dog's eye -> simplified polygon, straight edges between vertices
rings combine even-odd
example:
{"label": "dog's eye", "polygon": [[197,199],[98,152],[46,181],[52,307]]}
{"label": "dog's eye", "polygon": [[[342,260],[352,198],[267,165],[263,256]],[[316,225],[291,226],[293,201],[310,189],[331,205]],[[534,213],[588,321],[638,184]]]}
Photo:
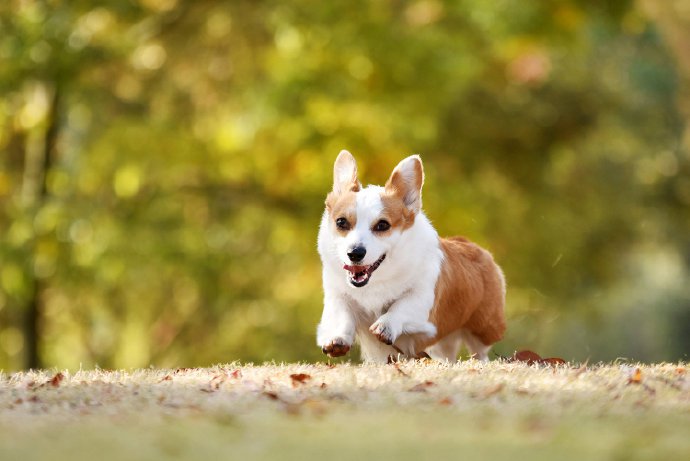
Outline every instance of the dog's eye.
{"label": "dog's eye", "polygon": [[349,230],[350,228],[349,222],[345,218],[341,217],[335,220],[336,224],[336,225],[339,229],[344,230]]}
{"label": "dog's eye", "polygon": [[373,229],[374,231],[379,232],[383,232],[389,230],[391,226],[390,223],[385,220],[379,220],[375,225]]}

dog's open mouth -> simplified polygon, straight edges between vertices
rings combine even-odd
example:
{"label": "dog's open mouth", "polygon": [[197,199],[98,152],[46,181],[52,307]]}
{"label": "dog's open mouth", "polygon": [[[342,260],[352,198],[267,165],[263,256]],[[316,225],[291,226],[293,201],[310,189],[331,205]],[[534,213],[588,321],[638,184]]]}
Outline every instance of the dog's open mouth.
{"label": "dog's open mouth", "polygon": [[369,281],[371,274],[378,268],[385,258],[385,254],[372,264],[367,266],[366,265],[358,266],[344,265],[343,268],[349,272],[348,278],[351,284],[357,287],[364,287]]}

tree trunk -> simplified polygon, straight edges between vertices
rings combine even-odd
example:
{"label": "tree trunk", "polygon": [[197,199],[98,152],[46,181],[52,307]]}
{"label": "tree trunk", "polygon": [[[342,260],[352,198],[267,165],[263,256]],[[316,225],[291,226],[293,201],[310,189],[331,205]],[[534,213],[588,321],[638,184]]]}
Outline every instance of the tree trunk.
{"label": "tree trunk", "polygon": [[[47,200],[49,193],[47,179],[55,155],[58,133],[58,115],[60,96],[57,86],[50,88],[44,86],[44,91],[50,92],[49,102],[45,117],[45,130],[33,146],[27,143],[23,189],[23,198],[26,208],[35,214]],[[36,369],[43,367],[41,352],[41,339],[43,303],[42,296],[44,285],[44,281],[35,276],[33,265],[28,269],[33,276],[32,291],[26,307],[24,326],[24,335],[26,348],[25,363],[25,368]],[[35,261],[36,245],[34,240],[32,251],[34,257],[30,260]]]}

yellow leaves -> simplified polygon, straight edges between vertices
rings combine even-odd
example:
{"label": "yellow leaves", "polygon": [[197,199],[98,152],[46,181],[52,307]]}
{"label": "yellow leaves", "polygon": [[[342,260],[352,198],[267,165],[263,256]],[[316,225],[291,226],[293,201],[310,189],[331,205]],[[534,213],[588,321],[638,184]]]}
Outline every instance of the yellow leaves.
{"label": "yellow leaves", "polygon": [[119,168],[115,173],[113,181],[113,187],[117,196],[121,198],[130,198],[136,195],[141,187],[142,175],[141,169],[136,165],[129,164],[131,165],[125,165]]}
{"label": "yellow leaves", "polygon": [[20,353],[24,346],[24,339],[20,330],[13,327],[9,327],[0,331],[0,349],[9,356],[13,356]]}
{"label": "yellow leaves", "polygon": [[175,8],[178,4],[178,0],[138,0],[138,4],[139,3],[148,9],[157,12],[166,12],[171,10]]}
{"label": "yellow leaves", "polygon": [[5,263],[0,269],[0,287],[8,294],[15,296],[27,289],[27,281],[24,273],[20,266],[10,263]]}
{"label": "yellow leaves", "polygon": [[162,67],[167,58],[167,53],[164,47],[158,43],[147,43],[136,48],[131,57],[131,62],[135,69],[146,71],[155,71]]}

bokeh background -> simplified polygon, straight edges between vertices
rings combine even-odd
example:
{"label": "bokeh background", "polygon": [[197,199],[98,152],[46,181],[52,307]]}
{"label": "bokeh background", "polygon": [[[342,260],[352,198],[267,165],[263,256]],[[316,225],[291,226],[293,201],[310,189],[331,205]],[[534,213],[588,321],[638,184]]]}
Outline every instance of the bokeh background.
{"label": "bokeh background", "polygon": [[509,331],[495,349],[502,356],[523,348],[575,360],[687,360],[690,349],[690,101],[690,1],[543,0],[527,1],[358,0],[318,2],[303,0],[4,0],[0,5],[0,368],[11,370],[38,366],[81,367],[201,366],[230,361],[324,360],[313,335],[321,312],[320,263],[314,245],[336,154],[345,147],[356,155],[364,182],[382,183],[402,156],[420,152],[426,167],[425,208],[440,233],[465,235],[491,249],[507,275]]}

